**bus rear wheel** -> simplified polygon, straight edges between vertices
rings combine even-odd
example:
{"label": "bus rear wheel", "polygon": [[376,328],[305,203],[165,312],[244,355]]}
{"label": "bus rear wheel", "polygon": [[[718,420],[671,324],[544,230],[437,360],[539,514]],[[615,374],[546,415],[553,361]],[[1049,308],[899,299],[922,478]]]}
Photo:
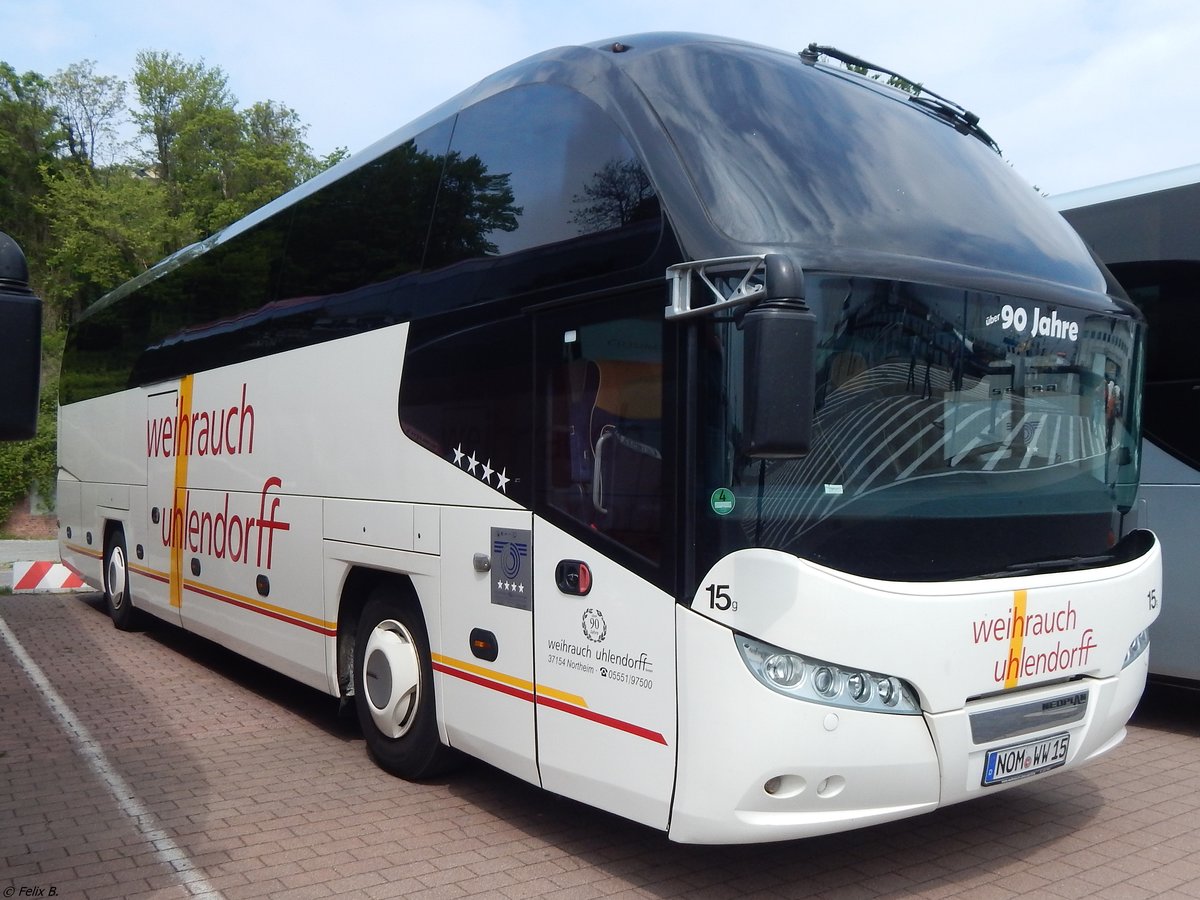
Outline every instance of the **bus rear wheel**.
{"label": "bus rear wheel", "polygon": [[118,528],[111,532],[106,542],[103,575],[104,596],[109,614],[116,628],[125,631],[135,630],[139,624],[137,612],[130,597],[128,557],[123,530]]}
{"label": "bus rear wheel", "polygon": [[370,754],[383,769],[402,778],[414,780],[430,777],[448,769],[454,761],[454,752],[441,743],[437,729],[432,667],[426,628],[414,601],[402,599],[387,589],[377,589],[368,600],[360,617],[356,633],[354,659],[356,712]]}

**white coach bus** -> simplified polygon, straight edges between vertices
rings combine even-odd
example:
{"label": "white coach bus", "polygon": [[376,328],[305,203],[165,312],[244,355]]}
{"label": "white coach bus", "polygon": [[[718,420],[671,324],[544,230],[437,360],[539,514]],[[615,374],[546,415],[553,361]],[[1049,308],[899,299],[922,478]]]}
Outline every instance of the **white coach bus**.
{"label": "white coach bus", "polygon": [[1200,680],[1200,557],[1195,550],[1200,539],[1200,365],[1192,336],[1200,326],[1200,164],[1056,196],[1050,200],[1090,244],[1144,315],[1148,324],[1141,484],[1137,501],[1127,521],[1130,525],[1153,528],[1165,548],[1163,612],[1152,630],[1154,649],[1149,661],[1149,673],[1158,680],[1195,686]]}
{"label": "white coach bus", "polygon": [[1157,613],[1161,555],[1149,531],[1115,539],[1138,484],[1143,320],[1057,213],[1014,175],[971,113],[927,91],[916,97],[845,68],[856,59],[815,45],[799,55],[694,35],[650,35],[544,53],[500,72],[369,149],[100,299],[71,330],[62,374],[60,510],[62,558],[103,591],[118,628],[149,612],[354,704],[371,756],[391,773],[421,779],[463,752],[536,784],[693,842],[765,841],[825,833],[909,816],[1079,765],[1116,745],[1145,684],[1147,630]]}

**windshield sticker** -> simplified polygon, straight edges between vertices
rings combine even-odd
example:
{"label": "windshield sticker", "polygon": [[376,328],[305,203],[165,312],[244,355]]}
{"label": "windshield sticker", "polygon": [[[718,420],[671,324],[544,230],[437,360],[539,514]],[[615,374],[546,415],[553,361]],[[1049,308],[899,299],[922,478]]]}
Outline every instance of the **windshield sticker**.
{"label": "windshield sticker", "polygon": [[1032,315],[1023,307],[1005,304],[998,314],[988,316],[985,324],[989,326],[999,323],[1003,331],[1012,330],[1019,334],[1025,334],[1027,329],[1030,337],[1040,336],[1063,339],[1076,342],[1079,336],[1079,323],[1059,318],[1056,309],[1044,314],[1040,307],[1033,307]]}
{"label": "windshield sticker", "polygon": [[726,488],[717,488],[710,497],[710,505],[714,513],[719,516],[725,516],[731,514],[736,504],[736,498],[732,491]]}

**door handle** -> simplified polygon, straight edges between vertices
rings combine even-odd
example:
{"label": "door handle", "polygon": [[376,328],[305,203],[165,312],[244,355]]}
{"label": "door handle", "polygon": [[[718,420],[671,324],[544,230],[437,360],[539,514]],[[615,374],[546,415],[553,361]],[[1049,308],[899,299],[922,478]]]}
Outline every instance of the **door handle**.
{"label": "door handle", "polygon": [[555,572],[555,581],[560,591],[565,594],[577,596],[585,596],[590,592],[592,585],[592,574],[588,565],[584,562],[577,560],[562,560],[557,564]]}

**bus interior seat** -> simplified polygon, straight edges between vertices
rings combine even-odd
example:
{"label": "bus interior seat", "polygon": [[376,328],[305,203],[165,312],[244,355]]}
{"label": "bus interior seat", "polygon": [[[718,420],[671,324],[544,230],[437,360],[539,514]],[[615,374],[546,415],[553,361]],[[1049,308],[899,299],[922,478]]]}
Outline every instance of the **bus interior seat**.
{"label": "bus interior seat", "polygon": [[660,363],[619,360],[602,360],[597,362],[599,381],[589,427],[593,450],[592,501],[596,527],[643,553],[652,550],[659,538],[661,512],[662,460],[662,368]]}

